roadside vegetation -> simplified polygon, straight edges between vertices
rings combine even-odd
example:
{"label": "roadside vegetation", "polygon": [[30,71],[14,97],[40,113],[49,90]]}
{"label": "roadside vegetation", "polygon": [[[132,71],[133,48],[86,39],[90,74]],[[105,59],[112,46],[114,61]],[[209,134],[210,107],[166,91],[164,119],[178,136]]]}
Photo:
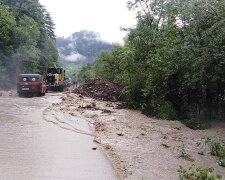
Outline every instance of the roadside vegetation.
{"label": "roadside vegetation", "polygon": [[[224,111],[225,105],[224,96],[225,82],[225,15],[225,0],[220,1],[216,0],[207,1],[203,0],[181,0],[175,1],[171,0],[165,1],[161,0],[157,1],[151,0],[137,0],[128,2],[129,9],[137,12],[137,25],[129,29],[122,29],[128,32],[124,45],[115,45],[111,52],[104,52],[100,53],[95,61],[82,68],[78,76],[82,83],[91,78],[103,78],[122,86],[129,108],[139,109],[146,115],[163,119],[173,120],[177,119],[190,128],[194,130],[204,130],[210,128],[213,120],[223,120],[225,117]],[[177,169],[180,180],[205,180],[209,179],[214,180],[218,180],[223,178],[223,174],[217,173],[220,167],[224,167],[225,163],[225,146],[223,141],[215,138],[205,138],[197,146],[198,152],[194,153],[188,149],[190,145],[184,142],[178,148],[178,158],[186,161]],[[198,164],[198,160],[199,156],[216,156],[215,160],[205,166]],[[194,165],[187,166],[190,163]]]}
{"label": "roadside vegetation", "polygon": [[210,147],[210,151],[211,155],[218,157],[217,165],[218,164],[220,166],[225,167],[225,142],[219,139],[212,138],[208,138],[208,142]]}
{"label": "roadside vegetation", "polygon": [[219,174],[214,172],[214,169],[210,167],[207,167],[197,166],[193,164],[193,165],[186,169],[184,167],[180,166],[178,170],[179,174],[179,179],[182,180],[217,180],[222,179],[222,175]]}
{"label": "roadside vegetation", "polygon": [[47,67],[56,63],[58,56],[58,52],[55,43],[54,24],[48,11],[40,4],[38,0],[32,0],[34,1],[26,0],[21,1],[15,0],[0,0],[0,88],[6,89],[10,88],[16,82],[16,78],[19,73],[41,73],[45,72]]}
{"label": "roadside vegetation", "polygon": [[[204,137],[206,138],[202,138],[196,145],[200,148],[198,154],[204,156],[208,154],[209,155],[215,156],[219,159],[215,162],[216,165],[216,162],[218,166],[225,167],[225,144],[223,140],[213,137]],[[222,175],[214,172],[214,168],[210,167],[197,166],[196,164],[192,164],[189,168],[185,168],[181,165],[178,169],[180,180],[184,180],[193,179],[200,180],[200,179],[204,180],[209,179],[216,180],[221,179],[224,177]],[[179,154],[179,158],[182,158],[188,161],[194,162],[195,160],[192,156],[187,153],[184,144],[182,144],[179,148],[178,150]]]}
{"label": "roadside vegetation", "polygon": [[207,121],[214,119],[221,119],[225,117],[224,110],[225,105],[224,101],[225,77],[225,10],[225,1],[211,0],[212,1],[198,0],[159,1],[147,0],[128,1],[128,8],[136,12],[138,21],[135,27],[128,29],[124,29],[128,34],[123,45],[115,45],[111,52],[104,52],[100,53],[95,62],[84,67],[78,76],[81,82],[94,77],[98,77],[106,79],[123,86],[123,90],[128,104],[131,108],[141,109],[145,114],[163,119],[183,119],[186,124],[193,125],[195,129],[204,129],[211,126]]}

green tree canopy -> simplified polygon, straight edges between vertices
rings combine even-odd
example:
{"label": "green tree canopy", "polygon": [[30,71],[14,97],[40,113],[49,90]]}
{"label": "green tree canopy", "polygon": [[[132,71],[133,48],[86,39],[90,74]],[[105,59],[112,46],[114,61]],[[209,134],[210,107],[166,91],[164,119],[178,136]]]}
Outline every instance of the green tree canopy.
{"label": "green tree canopy", "polygon": [[124,45],[119,52],[115,53],[115,49],[110,53],[103,54],[98,57],[96,62],[89,69],[93,71],[93,75],[109,79],[115,82],[117,81],[124,86],[127,100],[132,107],[139,108],[151,115],[168,119],[198,117],[217,118],[224,117],[225,101],[224,103],[225,75],[224,71],[225,67],[225,22],[225,0],[175,0],[134,0],[128,2],[128,8],[136,12],[138,21],[136,27],[128,29],[128,33]]}
{"label": "green tree canopy", "polygon": [[58,52],[55,43],[54,24],[49,13],[47,11],[37,0],[22,0],[18,1],[14,0],[0,0],[0,69],[0,76],[2,79],[0,86],[0,88],[8,88],[11,81],[15,85],[16,76],[20,73],[44,73],[48,66],[55,64],[58,60]]}

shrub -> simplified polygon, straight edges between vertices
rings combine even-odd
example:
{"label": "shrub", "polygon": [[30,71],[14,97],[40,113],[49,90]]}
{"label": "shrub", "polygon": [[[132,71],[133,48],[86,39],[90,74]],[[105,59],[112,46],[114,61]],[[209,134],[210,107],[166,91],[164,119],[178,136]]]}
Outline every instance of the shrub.
{"label": "shrub", "polygon": [[194,161],[194,158],[186,152],[185,147],[185,146],[183,143],[179,148],[179,157],[183,158],[184,159],[190,161]]}
{"label": "shrub", "polygon": [[225,158],[221,159],[220,158],[217,162],[219,166],[225,167]]}
{"label": "shrub", "polygon": [[225,158],[225,143],[221,140],[213,140],[210,144],[211,154],[218,157],[223,158]]}
{"label": "shrub", "polygon": [[186,169],[181,166],[179,168],[177,171],[179,172],[179,179],[182,180],[217,180],[222,179],[222,175],[215,173],[214,174],[214,169],[211,167],[204,167],[200,166],[196,167],[197,166],[193,164],[192,166],[187,169]]}
{"label": "shrub", "polygon": [[173,107],[172,108],[172,104],[168,101],[161,101],[161,104],[159,105],[158,114],[157,116],[161,119],[172,119],[172,120],[177,118],[177,114]]}
{"label": "shrub", "polygon": [[199,119],[195,118],[190,118],[192,119],[186,119],[182,121],[186,126],[194,130],[202,130],[210,128],[211,126],[209,122],[203,121]]}
{"label": "shrub", "polygon": [[150,116],[154,116],[161,119],[173,120],[177,118],[177,114],[176,110],[175,110],[170,102],[165,100],[163,97],[155,97],[151,98],[149,97],[145,97],[148,98],[148,103],[143,104],[142,111],[145,114]]}
{"label": "shrub", "polygon": [[220,158],[217,162],[218,164],[219,165],[223,167],[225,167],[225,143],[221,140],[212,140],[210,143],[210,148],[211,154]]}

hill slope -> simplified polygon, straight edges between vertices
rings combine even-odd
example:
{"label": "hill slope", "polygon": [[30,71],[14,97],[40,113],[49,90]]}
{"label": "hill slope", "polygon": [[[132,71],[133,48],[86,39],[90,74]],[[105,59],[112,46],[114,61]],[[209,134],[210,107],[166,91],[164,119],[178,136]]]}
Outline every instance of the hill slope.
{"label": "hill slope", "polygon": [[67,38],[61,37],[57,38],[56,41],[59,52],[60,60],[60,62],[79,62],[77,61],[88,62],[93,61],[96,57],[98,53],[104,50],[111,50],[113,45],[107,42],[101,40],[100,37],[99,33],[93,32],[94,31],[81,30],[83,31],[73,33],[72,35]]}

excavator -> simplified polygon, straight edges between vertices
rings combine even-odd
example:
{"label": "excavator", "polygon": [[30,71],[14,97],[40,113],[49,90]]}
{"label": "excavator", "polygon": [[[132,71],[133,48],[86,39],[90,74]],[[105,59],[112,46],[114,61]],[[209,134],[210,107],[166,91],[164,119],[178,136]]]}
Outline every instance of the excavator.
{"label": "excavator", "polygon": [[62,92],[66,86],[65,79],[65,70],[61,67],[59,67],[55,65],[56,66],[50,67],[47,69],[47,72],[45,80],[47,86],[47,90],[52,91],[60,91]]}

